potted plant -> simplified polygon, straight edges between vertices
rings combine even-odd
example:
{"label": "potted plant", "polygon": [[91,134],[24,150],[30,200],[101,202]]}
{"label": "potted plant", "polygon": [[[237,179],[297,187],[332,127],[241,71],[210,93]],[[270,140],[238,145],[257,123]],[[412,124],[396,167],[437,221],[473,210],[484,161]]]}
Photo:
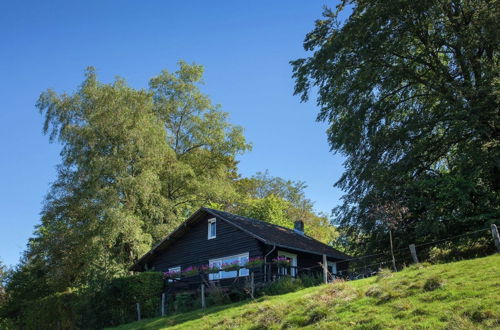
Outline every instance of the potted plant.
{"label": "potted plant", "polygon": [[290,259],[289,259],[285,257],[280,256],[274,259],[273,260],[274,263],[279,265],[280,266],[286,267],[290,266]]}
{"label": "potted plant", "polygon": [[164,279],[172,279],[179,278],[180,276],[180,272],[178,271],[167,271],[163,273]]}
{"label": "potted plant", "polygon": [[250,258],[245,265],[245,268],[251,269],[252,268],[257,268],[263,265],[264,262],[263,258],[259,257],[254,257],[256,258]]}
{"label": "potted plant", "polygon": [[199,270],[198,268],[194,266],[191,266],[182,271],[182,275],[185,277],[191,277],[199,274]]}
{"label": "potted plant", "polygon": [[225,271],[234,271],[239,269],[240,268],[239,261],[236,260],[230,263],[223,263],[221,268]]}
{"label": "potted plant", "polygon": [[204,265],[199,268],[200,272],[202,272],[206,274],[211,274],[218,273],[220,271],[219,267],[212,265],[213,266],[208,265]]}

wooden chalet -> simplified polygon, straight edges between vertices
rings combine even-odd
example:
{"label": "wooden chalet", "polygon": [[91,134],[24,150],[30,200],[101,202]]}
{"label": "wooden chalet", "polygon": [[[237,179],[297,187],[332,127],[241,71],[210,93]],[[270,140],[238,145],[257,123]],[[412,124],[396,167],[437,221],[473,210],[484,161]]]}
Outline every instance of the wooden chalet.
{"label": "wooden chalet", "polygon": [[[336,275],[347,270],[347,255],[304,234],[303,221],[295,221],[295,228],[291,229],[246,217],[208,208],[200,208],[181,225],[136,262],[130,269],[138,272],[150,270],[161,271],[171,275],[194,269],[210,269],[210,271],[201,272],[180,281],[182,275],[171,277],[170,282],[182,282],[186,285],[203,282],[223,284],[248,280],[250,273],[259,282],[266,282],[282,276],[298,277],[302,274],[316,274],[320,276],[324,273],[322,265],[326,262],[330,274]],[[249,261],[257,260],[260,265],[250,269],[245,267]],[[224,270],[224,265],[235,265],[240,266]]]}

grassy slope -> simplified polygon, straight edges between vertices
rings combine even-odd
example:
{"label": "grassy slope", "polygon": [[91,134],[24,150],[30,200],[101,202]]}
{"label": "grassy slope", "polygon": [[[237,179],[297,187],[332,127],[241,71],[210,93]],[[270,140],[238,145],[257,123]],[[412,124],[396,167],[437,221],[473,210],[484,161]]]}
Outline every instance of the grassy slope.
{"label": "grassy slope", "polygon": [[170,327],[176,329],[213,329],[236,328],[253,329],[303,327],[326,329],[380,329],[384,328],[405,329],[487,329],[500,328],[500,254],[489,257],[447,264],[428,266],[412,266],[396,274],[384,273],[376,277],[350,282],[342,282],[310,288],[296,292],[272,297],[264,297],[252,302],[246,302],[210,308],[163,318],[150,319],[124,325],[119,329],[161,329]]}

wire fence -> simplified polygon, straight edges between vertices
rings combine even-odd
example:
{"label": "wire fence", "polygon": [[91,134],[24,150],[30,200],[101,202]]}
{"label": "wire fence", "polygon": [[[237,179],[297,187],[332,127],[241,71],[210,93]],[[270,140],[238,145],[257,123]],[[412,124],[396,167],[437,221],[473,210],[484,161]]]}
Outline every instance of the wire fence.
{"label": "wire fence", "polygon": [[[277,280],[285,278],[300,278],[309,277],[309,279],[316,277],[318,281],[311,280],[307,283],[314,285],[324,281],[324,275],[329,282],[340,279],[347,280],[356,280],[376,275],[380,270],[387,268],[395,271],[399,271],[414,263],[423,262],[440,263],[486,256],[500,251],[500,239],[497,227],[493,225],[489,228],[483,228],[470,232],[442,239],[416,244],[411,244],[405,248],[400,248],[381,252],[352,258],[336,262],[336,269],[345,269],[337,271],[325,267],[322,263],[309,267],[285,267],[270,264],[263,266],[268,268],[253,269],[249,272],[249,276],[221,279],[216,281],[210,280],[208,276],[195,279],[179,279],[167,283],[165,291],[159,299],[159,307],[157,313],[148,316],[162,316],[172,312],[181,312],[192,309],[231,302],[255,297],[257,291],[276,282]],[[137,318],[141,318],[140,304],[136,304]]]}
{"label": "wire fence", "polygon": [[485,256],[489,255],[496,252],[500,252],[500,246],[496,245],[496,238],[499,232],[494,224],[491,228],[485,228],[446,238],[417,244],[410,244],[408,247],[395,249],[391,255],[390,250],[379,253],[361,256],[341,261],[336,264],[348,263],[348,270],[334,275],[334,277],[341,277],[347,280],[351,280],[363,278],[375,275],[383,268],[388,268],[394,271],[398,271],[413,263],[422,262],[429,262],[434,263],[455,261]]}

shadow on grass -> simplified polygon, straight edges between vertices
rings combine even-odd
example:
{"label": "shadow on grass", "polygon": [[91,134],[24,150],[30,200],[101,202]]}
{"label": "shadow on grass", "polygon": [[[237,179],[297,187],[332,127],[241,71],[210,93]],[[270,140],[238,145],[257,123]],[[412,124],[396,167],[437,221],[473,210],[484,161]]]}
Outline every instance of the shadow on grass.
{"label": "shadow on grass", "polygon": [[248,299],[235,303],[211,307],[204,309],[198,309],[190,312],[169,314],[164,317],[153,318],[145,319],[131,323],[125,324],[112,329],[164,329],[165,327],[177,325],[189,321],[194,320],[231,308],[235,308],[249,303],[262,301],[264,297],[262,297],[255,300]]}

